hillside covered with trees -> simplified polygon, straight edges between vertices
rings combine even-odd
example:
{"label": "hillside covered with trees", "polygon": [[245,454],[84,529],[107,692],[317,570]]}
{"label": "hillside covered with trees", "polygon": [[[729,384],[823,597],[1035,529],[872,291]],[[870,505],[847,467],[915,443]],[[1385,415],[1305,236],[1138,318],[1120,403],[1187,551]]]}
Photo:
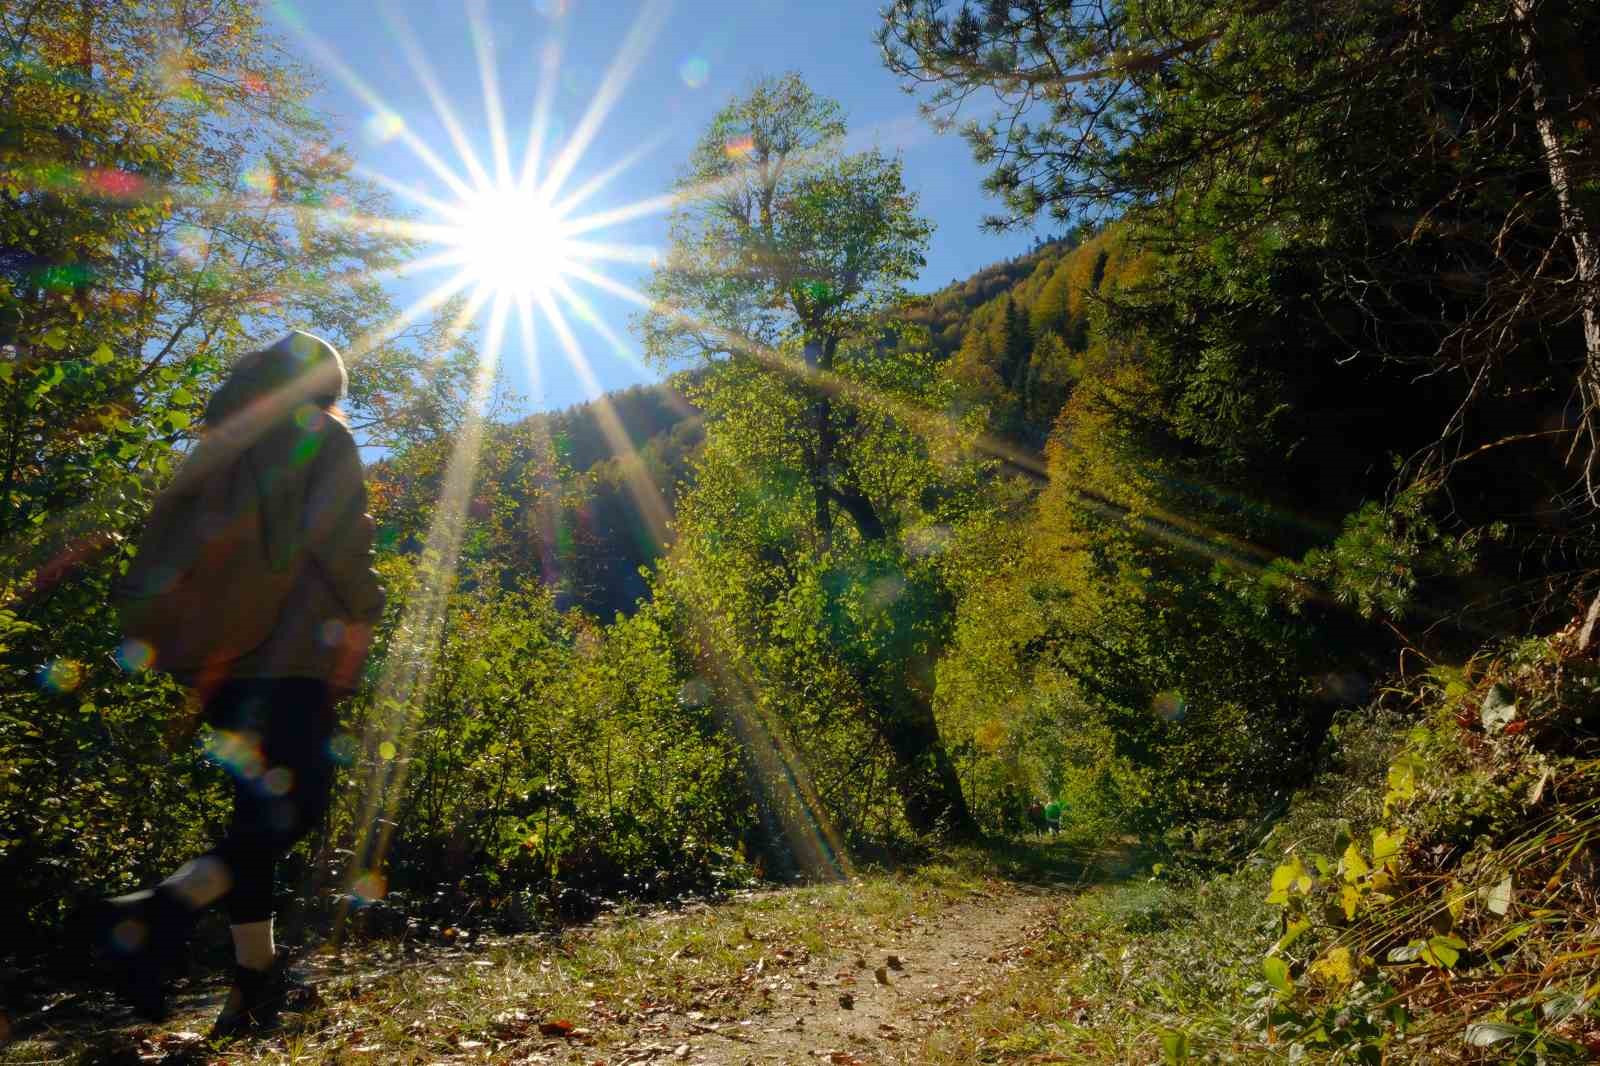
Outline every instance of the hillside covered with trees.
{"label": "hillside covered with trees", "polygon": [[382,201],[315,126],[246,2],[214,4],[229,33],[191,26],[193,72],[249,68],[278,89],[177,95],[139,77],[151,46],[143,7],[97,3],[0,12],[11,63],[0,89],[0,793],[0,882],[11,888],[21,959],[74,932],[74,910],[89,896],[134,888],[195,850],[222,817],[225,780],[178,684],[123,657],[109,599],[154,493],[195,436],[205,395],[266,326],[310,324],[356,350],[348,417],[384,455],[367,470],[388,605],[362,687],[341,712],[342,788],[327,822],[296,852],[288,885],[308,920],[528,929],[588,917],[618,900],[659,901],[764,881],[826,881],[968,847],[998,853],[1050,826],[1075,846],[1131,855],[1138,897],[1088,895],[1039,945],[1033,1018],[982,1022],[1018,1038],[983,1061],[1586,1061],[1600,1044],[1595,948],[1600,498],[1600,12],[1576,0],[1219,4],[1173,0],[962,4],[896,0],[882,14],[882,56],[942,130],[958,125],[989,174],[998,227],[1055,224],[1067,235],[929,295],[911,295],[933,227],[893,153],[845,150],[848,117],[797,73],[771,75],[728,101],[685,155],[665,247],[631,330],[666,381],[565,410],[483,423],[474,468],[459,465],[477,349],[447,327],[454,306],[395,332],[381,285],[349,282],[414,254],[403,236],[335,226],[315,205]]}

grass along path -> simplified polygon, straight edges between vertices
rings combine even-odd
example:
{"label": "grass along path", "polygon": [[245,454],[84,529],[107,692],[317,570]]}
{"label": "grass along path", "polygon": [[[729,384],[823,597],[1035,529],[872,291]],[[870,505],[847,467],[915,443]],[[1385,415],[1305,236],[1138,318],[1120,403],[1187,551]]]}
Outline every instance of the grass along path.
{"label": "grass along path", "polygon": [[1023,959],[1057,907],[1083,879],[1073,858],[1061,848],[1010,862],[989,856],[897,874],[873,874],[842,883],[744,894],[720,904],[622,914],[554,935],[478,938],[447,945],[382,943],[306,957],[299,966],[320,989],[322,1005],[292,1016],[277,1034],[214,1047],[202,1039],[224,991],[219,981],[180,989],[176,1016],[161,1027],[137,1026],[97,996],[78,996],[73,1009],[26,1025],[0,1054],[0,1066],[28,1063],[187,1062],[575,1063],[637,1066],[642,1063],[869,1063],[914,1061],[926,1035],[967,1010]]}

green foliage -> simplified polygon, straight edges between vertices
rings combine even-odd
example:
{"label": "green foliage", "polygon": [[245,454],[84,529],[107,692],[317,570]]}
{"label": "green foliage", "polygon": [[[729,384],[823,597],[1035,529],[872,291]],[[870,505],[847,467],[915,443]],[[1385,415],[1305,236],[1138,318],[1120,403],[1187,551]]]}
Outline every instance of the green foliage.
{"label": "green foliage", "polygon": [[[747,817],[731,748],[703,703],[687,697],[670,638],[651,610],[602,628],[578,614],[557,614],[549,592],[482,587],[453,599],[428,687],[406,708],[386,707],[376,692],[354,703],[348,713],[357,735],[388,735],[392,715],[401,714],[392,753],[368,750],[357,770],[403,768],[402,786],[387,795],[384,815],[402,826],[386,859],[390,888],[424,893],[441,884],[470,884],[474,894],[512,909],[529,893],[554,897],[562,887],[589,894],[614,892],[659,898],[740,876],[736,842]],[[342,832],[362,832],[359,809],[351,806],[336,821]]]}
{"label": "green foliage", "polygon": [[678,188],[690,194],[672,218],[668,255],[652,276],[649,291],[657,309],[638,320],[647,351],[662,363],[733,356],[762,358],[798,329],[817,342],[862,331],[901,300],[901,285],[918,271],[931,227],[916,214],[916,195],[903,186],[899,161],[875,150],[845,155],[840,148],[846,125],[838,104],[815,95],[796,73],[764,80],[718,112],[697,144]]}
{"label": "green foliage", "polygon": [[1345,518],[1342,530],[1329,547],[1313,549],[1301,560],[1276,562],[1266,585],[1284,589],[1292,600],[1314,589],[1333,598],[1365,618],[1387,617],[1400,620],[1415,610],[1418,587],[1431,580],[1469,575],[1477,559],[1478,534],[1450,535],[1430,512],[1436,498],[1434,487],[1417,481],[1387,505],[1368,504]]}
{"label": "green foliage", "polygon": [[[931,228],[916,212],[916,196],[903,186],[900,162],[878,152],[842,153],[845,126],[839,110],[793,74],[760,82],[717,114],[691,156],[667,254],[648,285],[655,304],[637,323],[648,353],[663,364],[686,361],[701,372],[695,400],[707,413],[707,444],[697,468],[697,487],[680,518],[686,577],[697,585],[684,602],[700,616],[693,639],[722,662],[721,695],[738,706],[771,699],[746,662],[777,657],[784,673],[796,664],[761,637],[772,633],[843,674],[845,698],[890,757],[890,781],[912,829],[970,835],[975,828],[928,704],[925,676],[939,627],[936,592],[913,579],[899,543],[902,530],[942,489],[928,473],[940,451],[959,444],[960,426],[940,426],[939,408],[927,402],[937,389],[916,330],[898,331],[884,316],[904,302],[903,284],[916,275]],[[794,612],[755,628],[739,627],[736,641],[715,640],[729,610]],[[742,604],[714,596],[699,582],[746,580],[753,574],[774,577]],[[794,773],[770,764],[751,771],[758,778]],[[785,729],[759,722],[760,733],[781,737]],[[769,809],[792,806],[781,796]]]}
{"label": "green foliage", "polygon": [[[849,343],[838,351],[836,373],[851,383],[853,403],[838,413],[837,452],[888,527],[881,540],[841,530],[826,553],[817,552],[813,485],[802,476],[809,439],[803,421],[803,397],[757,364],[727,363],[702,375],[691,395],[706,417],[706,441],[676,521],[677,541],[661,572],[656,594],[670,603],[701,676],[746,751],[752,785],[770,824],[824,823],[852,846],[877,846],[905,838],[905,824],[895,808],[896,794],[917,788],[895,738],[920,727],[916,706],[906,706],[907,685],[926,686],[948,614],[945,589],[933,557],[915,546],[938,541],[940,525],[961,512],[976,464],[961,458],[957,441],[928,440],[906,414],[928,408],[945,390],[930,359],[920,353]],[[781,859],[805,867],[813,858],[802,854]],[[778,848],[785,853],[804,842],[805,833]]]}

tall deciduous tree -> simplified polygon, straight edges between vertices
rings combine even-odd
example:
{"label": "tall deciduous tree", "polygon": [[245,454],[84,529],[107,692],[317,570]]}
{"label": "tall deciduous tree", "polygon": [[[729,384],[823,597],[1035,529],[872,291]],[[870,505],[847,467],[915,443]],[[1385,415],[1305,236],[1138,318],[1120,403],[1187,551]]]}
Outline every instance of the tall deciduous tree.
{"label": "tall deciduous tree", "polygon": [[[904,187],[899,161],[876,150],[847,154],[841,149],[846,126],[837,103],[816,96],[799,75],[764,80],[718,113],[697,145],[677,189],[683,204],[672,220],[670,249],[648,286],[655,308],[639,322],[648,352],[662,364],[745,365],[770,381],[773,418],[793,443],[810,498],[809,528],[802,537],[813,560],[846,568],[835,519],[842,512],[848,519],[852,545],[894,552],[892,501],[871,492],[859,454],[862,384],[840,358],[845,346],[858,342],[871,351],[885,314],[902,300],[904,283],[916,275],[931,227],[915,213],[915,196]],[[884,667],[872,654],[852,659],[872,700],[874,725],[894,755],[909,822],[920,831],[942,824],[964,834],[973,827],[957,780],[943,749],[928,701],[892,679],[864,676]]]}
{"label": "tall deciduous tree", "polygon": [[871,327],[903,297],[902,285],[919,271],[930,226],[915,214],[915,197],[903,185],[900,162],[877,151],[843,154],[844,121],[837,103],[817,97],[796,74],[762,82],[718,113],[697,145],[678,189],[685,203],[673,220],[671,250],[649,285],[658,310],[641,321],[648,351],[662,362],[755,359],[783,371],[780,345],[792,340],[804,355],[789,371],[809,399],[807,420],[815,438],[805,460],[813,488],[819,548],[825,552],[832,538],[835,514],[842,508],[868,540],[884,537],[884,520],[838,455],[832,377],[840,342]]}

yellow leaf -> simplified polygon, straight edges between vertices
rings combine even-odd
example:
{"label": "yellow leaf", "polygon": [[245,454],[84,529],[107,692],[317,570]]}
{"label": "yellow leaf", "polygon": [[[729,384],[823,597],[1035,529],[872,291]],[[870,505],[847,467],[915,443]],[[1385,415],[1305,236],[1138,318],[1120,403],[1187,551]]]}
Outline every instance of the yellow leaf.
{"label": "yellow leaf", "polygon": [[1352,883],[1370,872],[1370,868],[1363,857],[1358,846],[1352,841],[1347,847],[1341,861],[1341,870],[1346,881]]}
{"label": "yellow leaf", "polygon": [[1349,948],[1341,946],[1332,949],[1310,966],[1310,973],[1315,978],[1337,986],[1347,985],[1353,981],[1356,975],[1356,966]]}
{"label": "yellow leaf", "polygon": [[1361,893],[1352,885],[1345,885],[1342,890],[1341,900],[1347,920],[1354,920],[1361,900]]}
{"label": "yellow leaf", "polygon": [[1404,841],[1406,833],[1405,829],[1400,829],[1391,834],[1383,829],[1373,829],[1372,838],[1373,864],[1382,865],[1398,857],[1400,848]]}
{"label": "yellow leaf", "polygon": [[1461,921],[1464,914],[1466,901],[1473,893],[1469,891],[1462,891],[1460,884],[1452,880],[1446,890],[1445,895],[1446,905],[1453,924]]}
{"label": "yellow leaf", "polygon": [[1288,861],[1278,866],[1274,871],[1271,881],[1271,891],[1266,902],[1273,903],[1286,903],[1291,889],[1304,893],[1309,891],[1312,883],[1309,873],[1298,856],[1294,856]]}

